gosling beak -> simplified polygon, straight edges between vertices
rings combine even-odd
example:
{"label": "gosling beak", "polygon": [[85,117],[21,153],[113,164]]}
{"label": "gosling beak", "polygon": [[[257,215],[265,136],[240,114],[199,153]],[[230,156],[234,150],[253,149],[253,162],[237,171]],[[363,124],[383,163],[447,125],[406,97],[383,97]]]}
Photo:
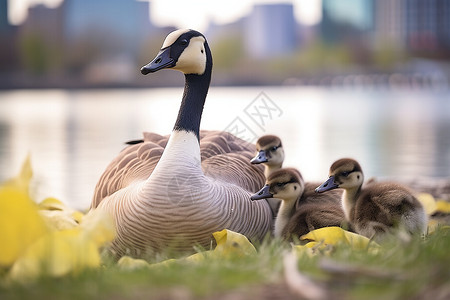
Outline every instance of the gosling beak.
{"label": "gosling beak", "polygon": [[269,185],[266,184],[260,191],[255,194],[251,196],[251,200],[259,200],[269,198],[273,198],[273,193],[272,195],[269,191]]}
{"label": "gosling beak", "polygon": [[325,182],[315,189],[315,192],[318,193],[324,192],[329,190],[334,189],[339,187],[339,185],[335,183],[335,178],[334,176],[330,176]]}
{"label": "gosling beak", "polygon": [[166,47],[166,48],[160,50],[156,57],[149,63],[141,68],[141,73],[144,75],[155,72],[162,69],[174,67],[176,63],[174,59],[170,57],[170,47]]}
{"label": "gosling beak", "polygon": [[253,164],[258,164],[266,162],[268,162],[268,159],[265,151],[264,150],[260,150],[257,155],[253,158],[252,158],[250,162]]}

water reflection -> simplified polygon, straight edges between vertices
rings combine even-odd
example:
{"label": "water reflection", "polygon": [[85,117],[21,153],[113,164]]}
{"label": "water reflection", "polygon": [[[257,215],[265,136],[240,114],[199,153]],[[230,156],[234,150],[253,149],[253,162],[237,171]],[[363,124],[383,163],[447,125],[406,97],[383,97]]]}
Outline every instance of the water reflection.
{"label": "water reflection", "polygon": [[[287,157],[286,166],[299,167],[306,179],[320,181],[326,177],[329,165],[336,159],[346,156],[357,158],[362,164],[367,176],[408,177],[428,176],[450,177],[450,104],[448,91],[436,93],[374,90],[369,92],[338,89],[257,87],[259,88],[211,88],[202,119],[202,129],[226,129],[237,118],[257,136],[270,133],[279,135],[283,140]],[[38,199],[48,196],[55,196],[74,207],[81,209],[88,208],[96,182],[106,166],[124,146],[125,141],[141,137],[142,131],[152,131],[163,134],[170,133],[176,117],[182,92],[181,88],[169,89],[113,90],[72,91],[56,90],[30,91],[9,91],[0,93],[0,180],[4,180],[17,172],[27,153],[31,153],[36,177],[35,192]],[[263,126],[257,124],[246,111],[262,92],[280,108],[281,114],[265,119]]]}

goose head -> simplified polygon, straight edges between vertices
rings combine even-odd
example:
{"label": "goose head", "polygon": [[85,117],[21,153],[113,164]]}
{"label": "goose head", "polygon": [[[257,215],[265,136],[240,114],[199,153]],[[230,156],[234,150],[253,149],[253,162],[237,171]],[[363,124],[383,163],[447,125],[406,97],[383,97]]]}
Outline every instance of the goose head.
{"label": "goose head", "polygon": [[182,101],[177,119],[174,126],[174,131],[181,132],[190,132],[195,134],[198,143],[200,138],[199,133],[200,123],[204,105],[210,84],[212,71],[212,57],[210,49],[204,35],[197,31],[189,29],[181,29],[170,33],[164,41],[161,49],[155,58],[149,63],[141,68],[141,73],[145,75],[163,69],[175,69],[185,74],[185,86]]}
{"label": "goose head", "polygon": [[268,166],[278,166],[281,168],[285,157],[284,152],[280,138],[274,135],[264,135],[257,140],[256,145],[257,155],[249,161],[253,164],[258,164],[262,163]]}
{"label": "goose head", "polygon": [[212,65],[212,56],[208,44],[204,35],[197,31],[189,29],[180,29],[170,33],[164,41],[161,49],[155,58],[149,63],[141,68],[141,73],[144,75],[155,72],[159,70],[168,68],[180,71],[185,74],[203,75],[211,71]]}
{"label": "goose head", "polygon": [[364,179],[363,173],[361,167],[358,162],[353,159],[348,158],[344,158],[336,161],[331,166],[329,172],[329,178],[325,182],[315,189],[316,192],[324,192],[333,189],[338,188],[342,188],[347,190],[354,189],[358,189],[362,186]]}
{"label": "goose head", "polygon": [[281,199],[284,201],[295,203],[299,197],[303,194],[304,188],[304,182],[300,172],[295,169],[291,168],[285,168],[274,172],[266,179],[266,184],[260,191],[255,194],[251,196],[251,200],[259,200],[269,198],[276,198]]}

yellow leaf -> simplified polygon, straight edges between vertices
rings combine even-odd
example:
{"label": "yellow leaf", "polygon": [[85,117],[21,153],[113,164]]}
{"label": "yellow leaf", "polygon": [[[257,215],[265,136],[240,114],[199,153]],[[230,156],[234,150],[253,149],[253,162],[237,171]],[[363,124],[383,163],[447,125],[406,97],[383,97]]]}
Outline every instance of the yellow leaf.
{"label": "yellow leaf", "polygon": [[92,210],[85,216],[84,216],[80,226],[84,234],[86,235],[99,247],[106,243],[111,241],[115,238],[116,234],[115,225],[112,216],[103,211],[96,210]]}
{"label": "yellow leaf", "polygon": [[45,199],[41,202],[38,205],[40,209],[39,212],[49,227],[54,230],[59,230],[70,229],[76,227],[81,221],[83,217],[83,214],[68,207],[59,200],[52,197],[50,197]]}
{"label": "yellow leaf", "polygon": [[52,197],[47,197],[49,198],[46,198],[38,204],[40,210],[66,210],[67,208],[61,201],[57,199]]}
{"label": "yellow leaf", "polygon": [[10,266],[25,250],[28,247],[47,232],[45,224],[38,212],[36,205],[29,197],[28,193],[21,188],[10,186],[0,188],[0,266]]}
{"label": "yellow leaf", "polygon": [[438,212],[446,214],[450,214],[450,202],[449,202],[442,200],[438,200],[436,203],[436,212]]}
{"label": "yellow leaf", "polygon": [[81,223],[84,216],[84,214],[78,211],[73,211],[71,214],[72,218],[79,224]]}
{"label": "yellow leaf", "polygon": [[21,170],[19,174],[15,177],[5,182],[4,186],[12,187],[20,190],[28,194],[29,192],[29,185],[33,174],[31,164],[31,160],[30,155],[28,155],[25,160],[21,168]]}
{"label": "yellow leaf", "polygon": [[204,251],[197,253],[194,254],[182,259],[182,261],[197,262],[199,262],[204,260],[207,258],[211,258],[218,257],[217,252],[214,252],[214,250],[210,250],[208,251]]}
{"label": "yellow leaf", "polygon": [[32,279],[40,275],[46,275],[55,277],[78,272],[86,268],[94,268],[100,266],[100,255],[96,244],[83,236],[78,228],[73,230],[54,231],[42,237],[28,248],[25,252],[15,263],[12,267],[10,273],[10,278],[14,280],[25,281]]}
{"label": "yellow leaf", "polygon": [[99,248],[105,243],[112,240],[115,236],[115,231],[111,219],[107,215],[96,212],[92,212],[81,225],[73,229],[54,231],[42,237],[36,242],[26,249],[25,253],[16,262],[13,266],[10,272],[11,278],[17,280],[24,280],[31,279],[39,275],[60,276],[70,273],[76,273],[86,268],[94,268],[100,266],[100,259]]}
{"label": "yellow leaf", "polygon": [[117,263],[118,267],[123,270],[130,271],[141,269],[149,268],[150,264],[146,261],[142,259],[137,259],[127,256],[122,256]]}
{"label": "yellow leaf", "polygon": [[257,253],[255,248],[244,235],[234,232],[230,230],[224,229],[224,230],[212,233],[215,239],[217,244],[216,248],[213,250],[199,252],[184,258],[178,259],[170,259],[156,264],[152,264],[151,267],[168,266],[175,262],[190,262],[197,263],[205,260],[206,259],[221,259],[226,258],[232,256],[237,256],[252,255]]}
{"label": "yellow leaf", "polygon": [[78,224],[73,218],[69,212],[57,210],[39,210],[39,213],[49,228],[53,230],[63,230],[70,229],[74,228],[78,226]]}
{"label": "yellow leaf", "polygon": [[250,255],[258,253],[255,248],[244,235],[230,230],[225,229],[218,232],[213,233],[214,238],[216,239],[217,245],[214,251],[219,252],[223,255],[229,255],[231,254],[240,256],[243,255]]}
{"label": "yellow leaf", "polygon": [[316,229],[301,237],[300,240],[304,240],[319,242],[329,245],[346,244],[350,246],[354,249],[358,249],[362,250],[367,249],[370,244],[370,246],[379,247],[376,243],[365,237],[358,234],[347,231],[339,227],[332,226],[334,227],[327,227]]}
{"label": "yellow leaf", "polygon": [[[111,219],[107,215],[93,211],[83,222],[82,224],[72,229],[57,231],[53,231],[43,236],[27,248],[23,255],[21,255],[11,268],[10,275],[12,279],[21,281],[34,278],[39,275],[58,276],[62,276],[71,273],[76,273],[87,268],[94,268],[100,266],[100,257],[99,248],[105,243],[112,240],[115,236],[115,231]],[[59,211],[48,211],[51,212],[61,212]]]}
{"label": "yellow leaf", "polygon": [[437,207],[436,202],[434,198],[431,194],[427,193],[421,193],[417,195],[417,198],[424,208],[427,215],[429,215],[433,214],[436,210]]}
{"label": "yellow leaf", "polygon": [[224,229],[224,230],[212,233],[215,239],[217,244],[216,248],[213,250],[200,252],[183,259],[183,260],[191,262],[198,262],[207,259],[221,258],[233,256],[240,256],[256,254],[256,250],[252,244],[248,240],[245,236],[239,233],[234,232],[230,230]]}

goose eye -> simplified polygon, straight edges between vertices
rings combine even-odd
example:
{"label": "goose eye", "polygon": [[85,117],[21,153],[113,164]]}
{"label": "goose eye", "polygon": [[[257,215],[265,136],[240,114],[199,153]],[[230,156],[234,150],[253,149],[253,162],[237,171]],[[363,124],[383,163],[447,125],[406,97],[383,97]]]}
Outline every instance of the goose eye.
{"label": "goose eye", "polygon": [[347,176],[351,173],[349,172],[342,172],[341,175],[345,177],[349,177]]}
{"label": "goose eye", "polygon": [[183,45],[184,46],[188,44],[188,41],[186,39],[182,39],[184,40],[181,40],[181,45]]}
{"label": "goose eye", "polygon": [[285,183],[277,183],[276,186],[281,187],[285,185]]}
{"label": "goose eye", "polygon": [[269,150],[274,151],[275,151],[279,148],[276,146],[273,147]]}

